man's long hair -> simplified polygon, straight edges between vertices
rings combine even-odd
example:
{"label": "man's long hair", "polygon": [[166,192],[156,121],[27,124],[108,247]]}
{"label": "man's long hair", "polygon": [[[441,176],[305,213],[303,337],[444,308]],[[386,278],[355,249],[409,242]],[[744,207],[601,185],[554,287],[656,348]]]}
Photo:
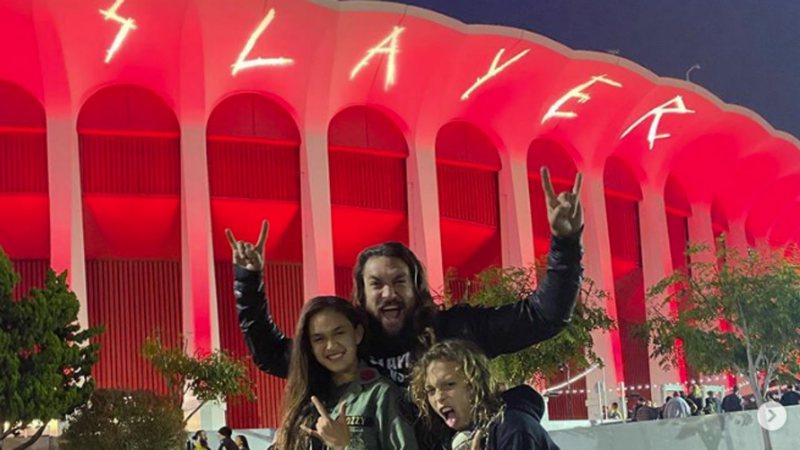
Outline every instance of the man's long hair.
{"label": "man's long hair", "polygon": [[418,408],[423,419],[430,424],[433,417],[438,417],[428,401],[426,389],[427,370],[432,363],[439,361],[456,363],[460,372],[464,375],[470,391],[471,421],[475,428],[486,428],[502,409],[503,403],[500,392],[500,387],[491,375],[489,367],[489,360],[473,343],[462,340],[447,340],[435,344],[423,354],[416,364],[413,370],[410,388],[412,399]]}
{"label": "man's long hair", "polygon": [[433,343],[433,323],[437,309],[429,289],[425,268],[413,252],[403,244],[398,242],[385,242],[365,249],[359,255],[353,272],[354,282],[352,297],[359,307],[366,311],[366,299],[364,275],[364,267],[369,259],[380,256],[400,259],[408,267],[416,302],[411,318],[411,326],[409,331],[417,338],[418,345],[422,351]]}
{"label": "man's long hair", "polygon": [[329,395],[333,382],[331,373],[316,360],[311,346],[309,332],[309,323],[316,314],[324,310],[330,309],[345,316],[355,328],[364,324],[363,315],[349,302],[343,298],[332,296],[321,296],[309,300],[303,307],[297,324],[295,337],[293,341],[289,367],[288,380],[283,403],[281,426],[278,432],[274,449],[279,450],[306,450],[310,447],[309,437],[298,427],[302,424],[313,429],[314,425],[310,421],[314,416],[314,410],[310,396],[316,396],[324,401]]}

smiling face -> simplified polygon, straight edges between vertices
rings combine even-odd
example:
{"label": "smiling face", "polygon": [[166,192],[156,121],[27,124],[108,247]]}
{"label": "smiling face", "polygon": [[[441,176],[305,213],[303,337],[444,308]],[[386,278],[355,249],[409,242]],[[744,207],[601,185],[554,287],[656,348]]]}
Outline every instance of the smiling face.
{"label": "smiling face", "polygon": [[332,309],[324,309],[311,316],[308,328],[308,336],[314,357],[321,365],[332,373],[334,380],[338,379],[337,375],[355,374],[358,366],[357,347],[363,338],[364,330],[360,325],[355,328],[346,316]]}
{"label": "smiling face", "polygon": [[426,372],[425,391],[428,403],[433,411],[451,428],[458,431],[465,430],[471,425],[472,419],[471,390],[464,375],[459,368],[459,363],[443,360],[438,360],[430,363],[427,368]]}
{"label": "smiling face", "polygon": [[373,256],[364,264],[363,277],[365,293],[365,306],[368,313],[380,323],[385,333],[389,335],[396,335],[402,331],[416,304],[416,300],[409,268],[402,260],[395,257]]}

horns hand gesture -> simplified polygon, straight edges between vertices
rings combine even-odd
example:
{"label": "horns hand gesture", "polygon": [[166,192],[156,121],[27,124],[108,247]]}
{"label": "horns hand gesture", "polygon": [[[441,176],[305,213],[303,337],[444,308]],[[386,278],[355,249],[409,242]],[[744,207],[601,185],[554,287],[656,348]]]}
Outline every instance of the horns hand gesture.
{"label": "horns hand gesture", "polygon": [[269,222],[264,219],[258,240],[255,245],[249,242],[241,241],[237,241],[230,229],[226,229],[225,232],[233,253],[233,263],[250,271],[259,271],[263,269],[264,265],[264,250],[269,228]]}
{"label": "horns hand gesture", "polygon": [[304,425],[300,425],[301,429],[312,436],[320,440],[326,445],[332,449],[337,450],[344,450],[350,442],[351,437],[350,430],[346,422],[346,402],[340,403],[338,418],[332,419],[324,406],[317,397],[312,396],[311,400],[320,415],[315,425],[315,429],[308,428]]}
{"label": "horns hand gesture", "polygon": [[541,173],[542,185],[544,190],[547,209],[547,215],[551,231],[553,235],[561,237],[569,237],[579,232],[583,225],[583,212],[580,202],[580,191],[582,183],[582,176],[580,173],[576,174],[574,185],[572,191],[566,191],[556,195],[551,182],[548,169],[542,166]]}

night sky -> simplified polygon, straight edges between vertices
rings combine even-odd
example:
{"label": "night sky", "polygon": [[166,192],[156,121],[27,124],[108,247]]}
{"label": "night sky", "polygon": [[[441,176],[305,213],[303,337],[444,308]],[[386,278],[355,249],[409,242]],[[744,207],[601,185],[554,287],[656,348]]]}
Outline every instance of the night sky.
{"label": "night sky", "polygon": [[701,64],[701,69],[692,72],[691,79],[727,102],[749,108],[761,115],[776,128],[800,137],[800,0],[424,0],[403,0],[397,2],[434,10],[468,23],[497,24],[526,29],[545,36],[575,49],[599,51],[614,51],[662,76],[684,79],[686,71],[695,63]]}

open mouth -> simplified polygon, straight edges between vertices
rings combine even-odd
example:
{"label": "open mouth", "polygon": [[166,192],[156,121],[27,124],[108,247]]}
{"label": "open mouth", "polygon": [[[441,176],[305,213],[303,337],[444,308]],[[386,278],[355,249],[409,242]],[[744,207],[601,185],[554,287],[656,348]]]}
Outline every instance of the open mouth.
{"label": "open mouth", "polygon": [[453,408],[449,407],[442,407],[439,411],[445,422],[450,428],[454,428],[456,424],[457,419],[456,414]]}
{"label": "open mouth", "polygon": [[381,308],[380,311],[382,316],[388,319],[393,320],[399,320],[402,314],[403,309],[402,305],[396,303],[392,303]]}

